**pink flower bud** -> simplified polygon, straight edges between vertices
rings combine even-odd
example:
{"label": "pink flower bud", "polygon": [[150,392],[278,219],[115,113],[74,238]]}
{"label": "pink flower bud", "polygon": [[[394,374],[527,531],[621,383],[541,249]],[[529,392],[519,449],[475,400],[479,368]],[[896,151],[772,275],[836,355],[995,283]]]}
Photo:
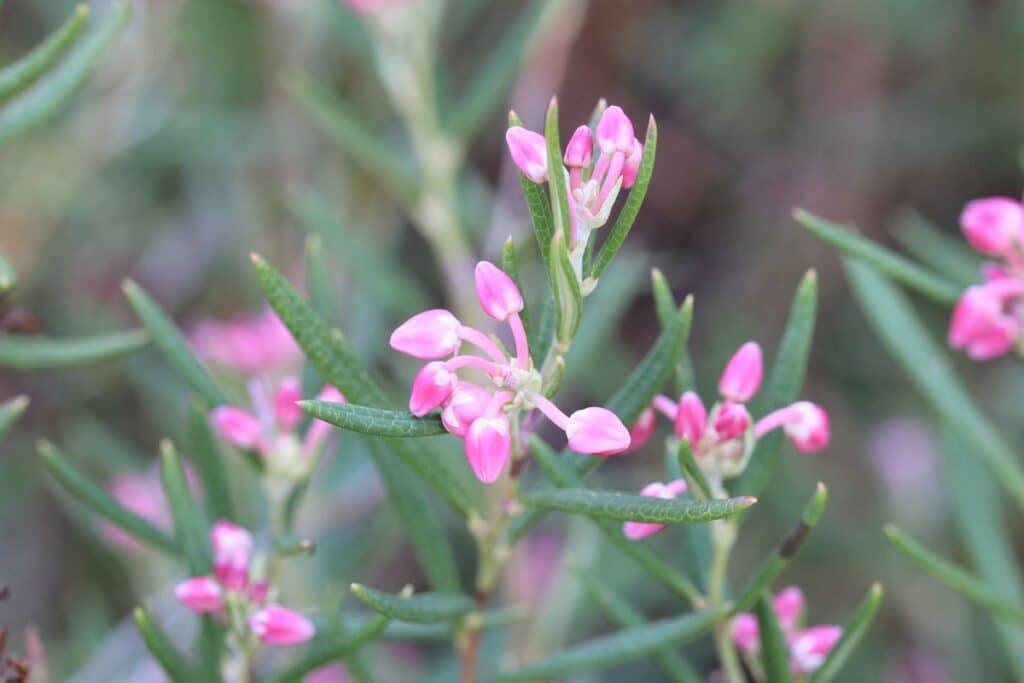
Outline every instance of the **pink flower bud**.
{"label": "pink flower bud", "polygon": [[760,387],[763,371],[762,354],[760,346],[754,342],[747,342],[740,347],[727,364],[720,379],[719,392],[727,399],[741,403],[749,401],[757,392]]}
{"label": "pink flower bud", "polygon": [[794,633],[803,615],[805,604],[804,594],[799,587],[791,586],[779,592],[773,599],[773,607],[780,625],[784,633],[789,634]]}
{"label": "pink flower bud", "polygon": [[296,403],[302,399],[302,392],[301,385],[298,379],[294,377],[287,377],[282,380],[274,397],[274,410],[275,418],[281,430],[288,432],[294,431],[302,417],[302,410]]}
{"label": "pink flower bud", "polygon": [[[644,487],[638,495],[664,499],[674,499],[686,491],[687,487],[685,480],[681,479],[669,483],[653,482]],[[657,533],[663,529],[665,525],[654,523],[649,523],[628,521],[623,524],[623,533],[629,540],[639,540]]]}
{"label": "pink flower bud", "polygon": [[622,187],[628,189],[634,185],[638,174],[643,154],[643,145],[634,137],[631,149],[625,161],[622,171]]}
{"label": "pink flower bud", "polygon": [[742,404],[726,401],[721,406],[715,418],[714,427],[716,433],[722,441],[730,441],[741,437],[749,428],[751,421],[749,413]]}
{"label": "pink flower bud", "polygon": [[245,449],[254,448],[261,448],[264,442],[261,424],[255,416],[244,410],[230,406],[219,406],[213,411],[211,420],[215,431],[228,441],[237,447]]}
{"label": "pink flower bud", "polygon": [[1007,255],[1020,245],[1024,236],[1024,208],[1018,201],[1003,197],[992,197],[971,201],[965,207],[960,217],[961,227],[969,243],[979,252],[989,255]]}
{"label": "pink flower bud", "polygon": [[574,412],[569,418],[565,430],[570,448],[576,452],[604,456],[620,453],[629,448],[631,439],[629,431],[615,414],[605,408],[591,407]]}
{"label": "pink flower bud", "polygon": [[589,166],[592,160],[593,144],[593,138],[589,126],[585,125],[581,125],[576,130],[567,145],[564,160],[566,166],[570,168],[585,168]]}
{"label": "pink flower bud", "polygon": [[656,414],[653,408],[647,408],[630,428],[630,442],[629,451],[637,450],[643,447],[649,440],[653,434],[656,428]]}
{"label": "pink flower bud", "polygon": [[477,296],[481,307],[488,316],[500,321],[504,321],[513,313],[517,313],[523,309],[524,305],[523,298],[517,285],[507,274],[489,262],[480,260],[475,269],[475,281]]}
{"label": "pink flower bud", "polygon": [[480,417],[471,424],[465,438],[465,449],[468,461],[478,479],[484,483],[493,483],[499,478],[508,459],[511,447],[511,437],[509,419],[502,413],[501,415]]}
{"label": "pink flower bud", "polygon": [[390,340],[391,347],[410,356],[428,360],[439,359],[452,354],[458,349],[460,342],[458,335],[459,322],[450,311],[443,309],[433,309],[414,315],[393,331]]}
{"label": "pink flower bud", "polygon": [[491,393],[476,385],[468,382],[458,382],[442,412],[442,421],[446,429],[452,434],[461,438],[465,437],[471,424],[478,418],[482,416],[491,397]]}
{"label": "pink flower bud", "polygon": [[675,424],[675,433],[680,439],[684,438],[688,439],[695,451],[706,429],[707,411],[700,397],[695,392],[687,391],[680,399]]}
{"label": "pink flower bud", "polygon": [[826,411],[816,404],[806,401],[801,401],[790,405],[794,415],[782,428],[797,450],[804,453],[812,453],[827,447],[830,438],[829,417]]}
{"label": "pink flower bud", "polygon": [[506,131],[506,141],[513,161],[523,174],[534,183],[544,183],[547,179],[547,154],[545,138],[540,134],[515,125]]}
{"label": "pink flower bud", "polygon": [[795,637],[790,646],[791,665],[799,674],[806,675],[813,673],[822,665],[830,652],[842,636],[842,627],[831,625],[822,625],[806,629]]}
{"label": "pink flower bud", "polygon": [[202,614],[220,611],[224,606],[224,598],[222,589],[219,583],[211,577],[203,576],[191,578],[177,585],[175,589],[175,593],[178,599],[186,608],[195,613]]}
{"label": "pink flower bud", "polygon": [[631,122],[619,106],[610,106],[603,112],[596,129],[596,135],[599,147],[604,154],[612,155],[617,151],[626,153],[630,151],[634,137],[634,130]]}
{"label": "pink flower bud", "polygon": [[446,368],[444,363],[439,361],[433,361],[425,365],[417,374],[413,382],[409,403],[409,409],[416,417],[422,417],[442,404],[451,396],[456,380],[455,375]]}
{"label": "pink flower bud", "polygon": [[739,613],[732,619],[732,638],[737,647],[743,652],[749,654],[754,654],[760,650],[759,624],[757,618],[752,613]]}
{"label": "pink flower bud", "polygon": [[231,590],[243,590],[248,584],[249,577],[248,572],[253,542],[250,532],[226,520],[220,520],[213,525],[210,536],[214,557],[214,572],[224,586]]}
{"label": "pink flower bud", "polygon": [[1020,324],[1017,318],[1004,312],[1004,302],[1000,295],[1007,285],[1017,285],[1014,280],[998,279],[983,285],[977,285],[967,288],[953,311],[947,340],[951,347],[964,350],[972,360],[987,360],[1003,355],[1012,349],[1020,333]]}
{"label": "pink flower bud", "polygon": [[249,624],[252,631],[261,641],[269,644],[286,646],[302,643],[311,639],[316,631],[312,622],[298,613],[275,604],[271,604],[256,612],[250,617]]}

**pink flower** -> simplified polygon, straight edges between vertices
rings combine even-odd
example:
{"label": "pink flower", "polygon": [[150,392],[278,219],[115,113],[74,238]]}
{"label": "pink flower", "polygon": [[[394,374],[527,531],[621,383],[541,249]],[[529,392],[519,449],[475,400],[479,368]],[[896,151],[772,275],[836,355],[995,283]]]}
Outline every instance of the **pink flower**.
{"label": "pink flower", "polygon": [[[125,508],[162,529],[170,531],[171,525],[171,516],[157,467],[145,471],[121,474],[114,478],[109,487],[109,491],[112,497]],[[131,535],[110,523],[104,522],[101,532],[110,542],[127,550],[136,551],[143,549],[141,544]]]}
{"label": "pink flower", "polygon": [[760,419],[755,426],[755,434],[759,439],[774,429],[781,427],[794,446],[802,453],[812,453],[827,447],[830,438],[829,419],[827,412],[816,404],[805,401],[799,401],[776,411]]}
{"label": "pink flower", "polygon": [[760,649],[760,644],[759,623],[755,615],[750,613],[740,613],[735,616],[732,621],[732,638],[737,647],[743,652],[747,654],[756,654]]}
{"label": "pink flower", "polygon": [[816,671],[824,662],[830,652],[842,636],[843,630],[840,626],[824,625],[809,628],[797,635],[793,640],[790,647],[791,666],[798,674],[808,675]]}
{"label": "pink flower", "polygon": [[675,431],[678,437],[688,439],[695,449],[700,442],[706,429],[707,411],[703,402],[695,392],[687,391],[680,399],[678,410],[675,420]]}
{"label": "pink flower", "polygon": [[275,374],[294,367],[303,356],[287,328],[272,310],[268,308],[260,313],[241,315],[226,322],[209,320],[199,322],[190,330],[189,339],[191,345],[201,359],[209,361],[246,375]]}
{"label": "pink flower", "polygon": [[224,607],[224,595],[220,584],[214,578],[202,576],[191,578],[177,585],[175,593],[179,601],[192,612],[199,614],[218,612]]}
{"label": "pink flower", "polygon": [[596,128],[596,134],[598,145],[602,153],[611,155],[617,152],[627,153],[631,151],[634,134],[633,124],[619,106],[608,106],[603,113]]}
{"label": "pink flower", "polygon": [[[659,482],[653,482],[644,487],[640,492],[641,496],[665,499],[672,499],[676,498],[687,490],[687,485],[684,479],[679,479],[666,484]],[[663,524],[628,521],[623,524],[623,534],[631,540],[639,540],[660,532],[664,528]]]}
{"label": "pink flower", "polygon": [[248,621],[252,631],[260,640],[266,643],[285,646],[302,643],[311,639],[316,631],[312,622],[298,613],[275,604],[270,604],[253,614]]}
{"label": "pink flower", "polygon": [[411,356],[423,359],[439,359],[454,353],[460,345],[459,331],[460,323],[451,312],[444,309],[433,309],[415,315],[397,328],[391,335],[390,342],[392,348]]}
{"label": "pink flower", "polygon": [[416,417],[422,417],[447,401],[451,395],[456,383],[456,376],[447,369],[444,363],[437,361],[433,361],[423,366],[415,378],[413,384],[409,402],[409,409]]}
{"label": "pink flower", "polygon": [[773,600],[773,608],[776,613],[777,619],[784,633],[791,633],[795,632],[803,616],[805,605],[805,599],[802,590],[796,586],[790,586],[777,593]]}
{"label": "pink flower", "polygon": [[631,188],[635,183],[641,163],[643,155],[643,146],[638,140],[634,138],[631,149],[625,160],[622,175],[623,180],[622,185],[623,188]]}
{"label": "pink flower", "polygon": [[244,449],[260,448],[265,445],[262,426],[257,418],[247,411],[231,406],[219,406],[212,412],[212,421],[215,431],[236,447]]}
{"label": "pink flower", "polygon": [[564,164],[571,169],[589,167],[592,161],[593,145],[593,138],[589,126],[585,125],[581,125],[576,130],[567,145],[564,157]]}
{"label": "pink flower", "polygon": [[[773,601],[773,608],[789,649],[790,668],[796,675],[806,676],[817,670],[824,662],[830,652],[842,635],[842,627],[828,625],[816,626],[801,630],[799,625],[804,608],[804,600],[802,592],[797,587],[789,587],[776,595]],[[759,626],[756,616],[749,613],[739,613],[732,620],[732,637],[739,650],[746,655],[756,655],[761,649]]]}
{"label": "pink flower", "polygon": [[506,141],[513,161],[523,174],[534,183],[544,183],[547,179],[547,155],[545,139],[543,135],[526,129],[520,126],[515,126],[508,129],[506,133]]}
{"label": "pink flower", "polygon": [[475,268],[475,282],[478,299],[481,307],[487,315],[499,321],[506,321],[512,313],[517,313],[523,309],[524,305],[523,299],[518,287],[508,275],[492,264],[486,261],[480,261]]}
{"label": "pink flower", "polygon": [[740,403],[744,403],[750,400],[757,392],[760,387],[763,371],[762,354],[760,346],[754,342],[747,342],[735,353],[725,367],[719,383],[719,392],[727,399]]}
{"label": "pink flower", "polygon": [[297,402],[303,399],[301,384],[297,377],[286,377],[281,382],[278,389],[274,396],[274,411],[277,422],[281,429],[288,431],[294,430],[301,420],[303,413]]}
{"label": "pink flower", "polygon": [[629,430],[630,438],[630,443],[629,450],[634,451],[643,447],[650,439],[656,429],[657,419],[655,411],[650,407],[642,413]]}
{"label": "pink flower", "polygon": [[403,4],[410,2],[410,0],[343,0],[346,5],[351,9],[362,14],[368,14],[386,9],[387,8]]}
{"label": "pink flower", "polygon": [[331,664],[317,669],[305,676],[302,683],[351,683],[351,678],[343,666],[339,664]]}
{"label": "pink flower", "polygon": [[511,437],[509,419],[505,415],[483,416],[473,421],[465,437],[465,449],[468,461],[478,479],[484,483],[493,483],[499,478],[510,455]]}
{"label": "pink flower", "polygon": [[565,430],[570,448],[577,452],[603,456],[611,455],[623,452],[629,448],[631,440],[629,432],[615,414],[605,408],[591,407],[574,412],[569,418]]}
{"label": "pink flower", "polygon": [[948,338],[949,343],[953,348],[965,350],[972,360],[986,360],[1003,355],[1012,349],[1020,333],[1020,322],[1016,315],[1007,312],[1007,306],[1024,292],[1024,283],[1011,279],[1000,279],[967,288],[955,308],[951,320]]}
{"label": "pink flower", "polygon": [[475,420],[483,415],[491,395],[484,389],[474,384],[466,382],[458,382],[442,412],[442,421],[448,432],[463,439]]}
{"label": "pink flower", "polygon": [[740,438],[746,432],[750,425],[751,419],[747,410],[742,404],[725,401],[720,407],[714,422],[714,428],[720,439],[728,441]]}
{"label": "pink flower", "polygon": [[211,529],[210,538],[214,556],[214,572],[223,585],[231,590],[244,590],[249,584],[249,567],[253,543],[251,534],[245,529],[225,520],[220,520]]}
{"label": "pink flower", "polygon": [[984,254],[1011,257],[1024,241],[1024,208],[1019,201],[1004,197],[991,197],[971,201],[965,207],[960,218],[961,227],[968,241],[975,249]]}

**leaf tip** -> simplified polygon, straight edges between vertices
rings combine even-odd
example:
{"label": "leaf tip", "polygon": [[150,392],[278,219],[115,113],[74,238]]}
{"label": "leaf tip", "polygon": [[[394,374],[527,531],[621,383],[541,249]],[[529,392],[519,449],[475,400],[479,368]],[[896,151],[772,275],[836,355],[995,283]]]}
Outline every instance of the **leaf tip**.
{"label": "leaf tip", "polygon": [[30,403],[30,399],[27,395],[21,394],[10,400],[9,405],[14,412],[19,413],[25,410]]}
{"label": "leaf tip", "polygon": [[264,263],[264,259],[260,255],[255,252],[250,252],[250,260],[256,265],[260,265]]}
{"label": "leaf tip", "polygon": [[87,3],[79,3],[75,8],[74,12],[76,17],[87,18],[90,13],[90,9]]}
{"label": "leaf tip", "polygon": [[745,509],[752,506],[758,502],[758,498],[751,496],[745,496],[740,498],[741,503]]}

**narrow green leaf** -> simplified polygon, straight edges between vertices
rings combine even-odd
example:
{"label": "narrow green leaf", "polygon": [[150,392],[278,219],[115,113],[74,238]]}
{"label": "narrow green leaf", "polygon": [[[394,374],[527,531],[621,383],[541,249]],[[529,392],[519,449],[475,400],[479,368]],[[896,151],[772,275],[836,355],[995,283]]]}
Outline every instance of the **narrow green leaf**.
{"label": "narrow green leaf", "polygon": [[875,582],[869,590],[867,595],[855,611],[843,626],[843,635],[830,652],[822,666],[810,678],[811,683],[827,683],[835,678],[859,644],[870,627],[879,609],[883,595],[883,590],[881,584]]}
{"label": "narrow green leaf", "polygon": [[147,648],[165,672],[174,683],[190,683],[195,680],[196,674],[185,658],[176,648],[170,639],[148,616],[141,607],[135,609],[133,613],[134,621]]}
{"label": "narrow green leaf", "polygon": [[8,257],[0,250],[0,297],[13,289],[16,284],[17,278],[16,272]]}
{"label": "narrow green leaf", "polygon": [[655,303],[655,310],[659,323],[663,329],[669,326],[676,316],[677,309],[677,305],[673,294],[665,276],[660,270],[655,268],[651,272],[651,280],[652,292]]}
{"label": "narrow green leaf", "polygon": [[0,440],[4,437],[13,424],[22,414],[29,404],[29,397],[21,395],[7,401],[0,405]]}
{"label": "narrow green leaf", "polygon": [[637,217],[645,199],[651,177],[653,173],[657,146],[657,126],[653,114],[649,119],[641,161],[634,185],[630,190],[622,209],[601,248],[596,259],[591,277],[599,278],[621,248]]}
{"label": "narrow green leaf", "polygon": [[952,305],[957,301],[961,292],[956,285],[928,271],[912,261],[850,231],[803,210],[794,211],[795,220],[821,240],[834,246],[844,254],[862,260],[882,273],[906,285],[941,304]]}
{"label": "narrow green leaf", "polygon": [[722,617],[722,613],[708,611],[690,613],[684,616],[652,622],[646,625],[621,631],[611,635],[595,638],[584,643],[570,647],[519,669],[499,676],[498,680],[504,683],[550,679],[558,679],[574,674],[603,669],[644,658],[667,647],[680,645],[705,633]]}
{"label": "narrow green leaf", "polygon": [[148,521],[121,506],[111,495],[94,483],[76,468],[49,442],[42,441],[37,445],[43,464],[49,473],[63,489],[82,504],[140,541],[169,554],[175,555],[180,551],[176,542]]}
{"label": "narrow green leaf", "polygon": [[6,99],[27,87],[56,61],[73,43],[85,26],[89,16],[89,6],[82,4],[76,7],[72,14],[61,27],[48,36],[44,41],[18,60],[0,70],[0,100]]}
{"label": "narrow green leaf", "polygon": [[680,440],[677,452],[677,460],[680,468],[692,491],[705,499],[713,499],[714,495],[703,471],[697,463],[688,439],[684,438]]}
{"label": "narrow green leaf", "polygon": [[472,611],[475,607],[475,601],[468,596],[460,594],[424,593],[406,596],[387,593],[375,590],[359,584],[352,584],[351,589],[353,594],[373,610],[392,619],[417,623],[430,623],[456,620]]}
{"label": "narrow green leaf", "polygon": [[555,233],[550,244],[549,275],[556,311],[555,338],[566,349],[571,342],[579,326],[582,314],[582,296],[577,276],[570,261],[563,233]]}
{"label": "narrow green leaf", "polygon": [[894,233],[898,241],[905,247],[907,251],[941,276],[949,280],[956,285],[964,288],[979,281],[983,258],[978,253],[973,251],[961,237],[954,239],[915,211],[904,211],[897,218]]}
{"label": "narrow green leaf", "polygon": [[53,369],[92,364],[133,353],[146,346],[150,340],[149,335],[140,329],[98,336],[60,339],[40,335],[0,334],[0,366],[20,370]]}
{"label": "narrow green leaf", "polygon": [[[420,623],[397,621],[389,624],[382,637],[389,640],[399,640],[433,642],[451,642],[455,636],[460,626],[458,622]],[[484,612],[481,621],[481,629],[485,631],[500,628],[523,620],[527,615],[523,609],[512,607],[489,610]]]}
{"label": "narrow green leaf", "polygon": [[200,680],[206,683],[221,683],[221,661],[227,629],[212,616],[206,615],[201,618],[200,628],[194,639],[194,648],[198,652]]}
{"label": "narrow green leaf", "polygon": [[378,615],[351,632],[340,635],[317,636],[299,659],[273,679],[273,683],[300,683],[305,675],[318,668],[349,656],[367,643],[379,637],[391,621],[383,615]]}
{"label": "narrow green leaf", "polygon": [[663,524],[672,524],[705,522],[730,516],[754,504],[756,499],[749,497],[700,501],[680,499],[665,499],[623,493],[585,489],[550,489],[522,495],[522,503],[527,506],[569,512],[594,517],[616,520]]}
{"label": "narrow green leaf", "polygon": [[22,133],[54,116],[71,97],[115,37],[125,25],[130,15],[129,5],[124,2],[115,2],[110,5],[110,10],[100,26],[83,37],[67,55],[61,64],[40,78],[33,86],[7,102],[0,110],[0,146]]}
{"label": "narrow green leaf", "polygon": [[389,410],[346,403],[339,403],[317,400],[304,400],[297,404],[309,415],[344,429],[370,435],[403,438],[439,435],[447,432],[438,416],[415,417],[409,411]]}
{"label": "narrow green leaf", "polygon": [[970,444],[973,451],[990,468],[1018,505],[1024,508],[1024,475],[1015,452],[998,432],[995,426],[977,406],[956,374],[943,349],[936,343],[915,314],[913,306],[895,286],[870,266],[855,260],[848,260],[843,263],[856,300],[883,343],[935,411]]}
{"label": "narrow green leaf", "polygon": [[163,488],[174,523],[175,537],[188,565],[191,575],[196,576],[208,573],[211,569],[212,565],[207,537],[208,526],[203,518],[199,508],[192,499],[183,467],[170,440],[164,440],[161,444],[161,476]]}
{"label": "narrow green leaf", "polygon": [[551,203],[551,211],[553,218],[554,237],[560,235],[567,245],[570,222],[570,210],[568,196],[568,177],[563,165],[559,131],[559,112],[557,99],[552,96],[546,113],[544,131],[547,155],[547,166],[549,170],[548,187]]}
{"label": "narrow green leaf", "polygon": [[183,380],[211,407],[223,404],[227,402],[223,394],[190,349],[185,338],[175,324],[152,298],[133,281],[127,280],[121,285],[125,295],[139,319],[152,336],[154,342],[176,374]]}
{"label": "narrow green leaf", "polygon": [[[815,327],[817,308],[817,276],[814,270],[809,270],[800,281],[792,303],[784,332],[769,376],[761,393],[755,403],[754,414],[762,415],[785,406],[795,401],[803,383]],[[771,479],[777,466],[784,438],[781,430],[776,430],[759,440],[747,469],[737,482],[733,490],[746,495],[759,495]]]}
{"label": "narrow green leaf", "polygon": [[789,650],[786,640],[779,623],[769,595],[765,591],[757,601],[755,612],[758,620],[761,650],[761,658],[766,681],[773,683],[786,683],[793,680],[790,669],[789,658]]}
{"label": "narrow green leaf", "polygon": [[930,551],[893,525],[886,525],[885,532],[891,543],[902,553],[917,564],[922,569],[947,586],[976,603],[994,616],[1024,627],[1024,610],[1014,605],[1012,601],[995,593],[980,579]]}
{"label": "narrow green leaf", "polygon": [[306,280],[311,305],[318,315],[326,321],[330,321],[334,314],[333,289],[331,285],[331,280],[324,256],[321,235],[317,234],[311,234],[306,237],[305,248]]}
{"label": "narrow green leaf", "polygon": [[203,484],[207,512],[211,520],[225,519],[235,520],[233,500],[227,471],[219,445],[210,427],[208,413],[198,401],[190,406],[188,421],[189,454]]}
{"label": "narrow green leaf", "polygon": [[[503,245],[502,252],[502,270],[514,281],[521,292],[525,291],[521,280],[518,255],[515,242],[510,235]],[[532,330],[530,316],[526,306],[518,313],[529,340]]]}

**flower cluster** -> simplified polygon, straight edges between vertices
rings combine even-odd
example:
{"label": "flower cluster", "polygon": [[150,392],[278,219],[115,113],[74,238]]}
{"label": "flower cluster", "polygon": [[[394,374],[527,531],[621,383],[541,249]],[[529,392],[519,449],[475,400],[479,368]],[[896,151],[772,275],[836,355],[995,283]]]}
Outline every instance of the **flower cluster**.
{"label": "flower cluster", "polygon": [[961,215],[961,227],[970,245],[981,254],[999,260],[985,263],[982,269],[983,283],[967,287],[953,311],[948,337],[949,344],[954,348],[964,350],[972,360],[985,360],[1004,355],[1019,344],[1024,320],[1024,207],[1018,200],[1002,197],[990,197],[968,202]]}
{"label": "flower cluster", "polygon": [[271,308],[267,308],[259,313],[239,315],[225,322],[206,320],[199,322],[190,330],[189,339],[198,356],[203,359],[243,375],[252,376],[266,373],[275,374],[295,368],[303,355],[287,328]]}
{"label": "flower cluster", "polygon": [[197,576],[180,583],[174,591],[181,603],[194,613],[215,615],[227,621],[233,633],[245,639],[246,634],[251,634],[263,642],[276,645],[291,645],[308,641],[316,630],[311,621],[296,612],[269,602],[271,587],[264,579],[254,580],[252,569],[253,539],[249,531],[222,519],[213,526],[210,535],[214,558],[214,574],[210,576]]}
{"label": "flower cluster", "polygon": [[[805,608],[805,599],[801,590],[795,586],[784,589],[773,598],[773,608],[789,649],[790,667],[795,676],[804,677],[813,673],[822,665],[831,650],[842,636],[842,628],[834,625],[819,625],[806,628],[802,627]],[[756,616],[750,613],[739,613],[732,619],[732,637],[736,645],[745,656],[752,670],[757,670],[759,663],[756,657],[760,650],[759,624]]]}
{"label": "flower cluster", "polygon": [[[392,348],[414,357],[430,361],[417,374],[412,385],[409,408],[414,415],[423,416],[441,407],[441,419],[448,432],[464,440],[467,459],[478,479],[488,484],[500,478],[511,451],[513,422],[510,418],[535,407],[566,434],[570,448],[578,452],[599,455],[610,455],[624,451],[630,447],[630,433],[612,412],[600,407],[585,408],[567,415],[542,394],[542,377],[533,365],[526,333],[519,312],[525,307],[520,290],[509,276],[489,262],[481,261],[475,269],[476,291],[481,308],[491,318],[509,324],[514,344],[514,354],[507,353],[501,344],[479,330],[463,324],[447,309],[434,309],[417,314],[399,326],[389,338]],[[459,370],[477,370],[487,380],[486,387],[459,377]],[[458,354],[463,341],[477,348],[483,355]]]}

